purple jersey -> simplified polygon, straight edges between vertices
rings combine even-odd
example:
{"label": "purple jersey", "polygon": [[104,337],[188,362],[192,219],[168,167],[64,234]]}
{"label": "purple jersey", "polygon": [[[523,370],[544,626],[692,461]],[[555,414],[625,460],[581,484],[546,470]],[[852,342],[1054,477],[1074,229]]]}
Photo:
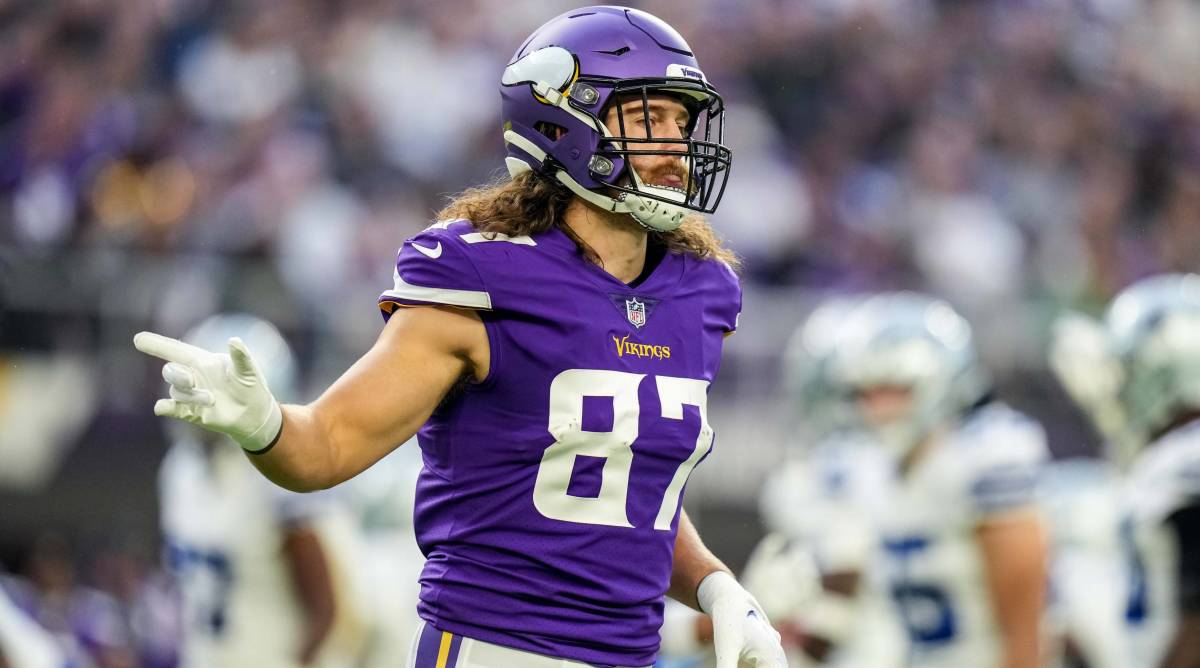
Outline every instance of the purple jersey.
{"label": "purple jersey", "polygon": [[447,400],[418,432],[425,465],[418,481],[415,514],[416,538],[428,560],[421,579],[420,616],[441,630],[538,653],[598,664],[649,665],[655,660],[683,489],[691,470],[710,450],[714,435],[706,420],[706,393],[718,370],[723,336],[735,329],[741,293],[737,278],[726,264],[669,252],[643,283],[632,289],[584,258],[559,228],[527,238],[479,234],[467,221],[438,223],[407,241],[398,255],[394,287],[379,298],[385,317],[398,305],[446,304],[478,310],[488,333],[491,359],[489,377]]}

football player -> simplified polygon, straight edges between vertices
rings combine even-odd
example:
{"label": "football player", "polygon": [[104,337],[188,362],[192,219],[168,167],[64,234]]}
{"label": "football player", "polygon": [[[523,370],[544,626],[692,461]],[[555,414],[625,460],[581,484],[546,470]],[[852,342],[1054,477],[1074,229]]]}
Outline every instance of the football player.
{"label": "football player", "polygon": [[[170,429],[173,443],[160,470],[160,506],[168,566],[179,581],[184,611],[181,664],[186,667],[231,666],[287,667],[352,665],[358,654],[364,619],[362,590],[354,586],[360,556],[353,513],[328,493],[304,496],[269,484],[236,449],[226,445],[224,435],[173,422]],[[271,387],[282,396],[295,395],[295,364],[287,343],[271,324],[245,314],[220,314],[206,319],[185,338],[194,345],[224,344],[233,332],[241,333],[247,347],[263,361]]]}
{"label": "football player", "polygon": [[231,340],[228,354],[214,353],[148,332],[134,338],[138,349],[164,359],[170,395],[154,411],[230,434],[268,478],[293,490],[331,487],[361,472],[417,432],[425,463],[417,487],[415,529],[426,561],[418,611],[425,624],[413,649],[410,666],[650,665],[656,657],[665,593],[711,615],[719,667],[732,668],[740,658],[762,665],[784,665],[779,639],[756,602],[702,542],[679,504],[689,475],[712,446],[714,434],[706,415],[708,390],[717,373],[723,339],[737,328],[741,289],[724,250],[701,215],[716,209],[732,157],[721,141],[723,102],[700,68],[691,48],[675,30],[649,13],[599,5],[568,12],[544,24],[519,47],[500,78],[509,181],[467,192],[445,209],[441,221],[404,243],[395,266],[394,284],[378,301],[387,322],[375,346],[314,403],[280,407],[243,342]]}
{"label": "football player", "polygon": [[894,458],[894,480],[877,520],[891,593],[910,640],[909,665],[927,667],[1031,668],[1040,665],[1040,630],[1047,573],[1047,540],[1035,499],[1037,475],[1047,453],[1043,430],[1031,419],[992,399],[975,354],[969,325],[947,303],[910,292],[876,295],[855,307],[843,321],[830,373],[851,398],[855,420]]}
{"label": "football player", "polygon": [[1079,315],[1066,316],[1058,323],[1051,353],[1052,366],[1073,398],[1087,411],[1107,439],[1115,462],[1126,470],[1122,487],[1122,534],[1128,550],[1129,582],[1124,611],[1131,633],[1132,656],[1125,665],[1150,668],[1200,667],[1200,421],[1200,274],[1172,274],[1143,279],[1121,292],[1109,307],[1102,325]]}
{"label": "football player", "polygon": [[[766,480],[760,502],[761,514],[770,533],[761,546],[742,580],[804,654],[793,657],[793,665],[898,667],[907,647],[888,607],[875,565],[879,538],[872,519],[883,511],[891,475],[890,460],[851,420],[852,403],[830,378],[832,355],[845,318],[863,297],[834,297],[819,304],[795,333],[786,351],[786,392],[793,457]],[[818,586],[808,591],[802,586],[783,586],[772,572],[791,562],[792,580],[805,577],[799,553],[805,553],[817,569]]]}

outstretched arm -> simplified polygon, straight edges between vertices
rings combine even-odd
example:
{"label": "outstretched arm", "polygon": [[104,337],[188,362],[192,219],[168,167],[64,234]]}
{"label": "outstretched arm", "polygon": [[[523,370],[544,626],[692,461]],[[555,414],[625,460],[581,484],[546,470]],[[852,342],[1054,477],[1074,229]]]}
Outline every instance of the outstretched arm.
{"label": "outstretched arm", "polygon": [[465,376],[485,378],[489,366],[487,334],[480,318],[472,311],[443,307],[400,308],[391,318],[373,347],[312,404],[279,406],[271,396],[252,358],[238,339],[231,341],[229,355],[213,353],[156,334],[142,333],[134,338],[137,349],[168,361],[162,374],[171,385],[171,398],[158,401],[155,414],[174,417],[229,435],[251,454],[250,460],[272,481],[292,491],[309,491],[330,487],[353,477],[413,436],[453,385]]}
{"label": "outstretched arm", "polygon": [[249,459],[270,479],[288,489],[299,491],[331,487],[356,475],[412,437],[455,383],[470,373],[480,380],[487,374],[487,338],[482,323],[474,312],[446,307],[401,308],[388,321],[375,345],[312,404],[285,406],[279,442],[270,452]]}

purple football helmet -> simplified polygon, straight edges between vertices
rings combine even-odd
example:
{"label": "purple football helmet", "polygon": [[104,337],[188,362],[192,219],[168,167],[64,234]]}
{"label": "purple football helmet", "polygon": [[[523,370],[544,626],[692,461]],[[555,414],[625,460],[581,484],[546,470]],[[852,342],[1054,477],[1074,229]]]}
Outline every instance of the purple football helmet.
{"label": "purple football helmet", "polygon": [[[671,26],[646,12],[618,6],[583,7],[556,17],[537,29],[516,52],[503,74],[501,85],[504,137],[508,152],[507,167],[512,176],[531,170],[560,182],[581,198],[605,210],[629,214],[642,225],[657,232],[676,229],[689,212],[712,213],[720,201],[728,176],[732,152],[722,144],[723,100],[705,78],[688,44]],[[639,155],[671,155],[684,162],[686,177],[682,188],[646,184],[629,165],[629,157]],[[689,110],[690,119],[680,138],[651,137],[649,119],[650,96],[666,94],[678,100]],[[619,100],[623,105],[641,100],[645,119],[645,136],[626,137],[624,115],[618,114],[618,133],[609,132],[602,120],[609,103]]]}

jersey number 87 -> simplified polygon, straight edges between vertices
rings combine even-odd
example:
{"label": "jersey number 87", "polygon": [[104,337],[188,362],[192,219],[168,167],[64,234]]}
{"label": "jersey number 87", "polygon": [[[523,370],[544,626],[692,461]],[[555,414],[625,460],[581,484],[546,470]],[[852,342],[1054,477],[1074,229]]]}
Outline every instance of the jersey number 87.
{"label": "jersey number 87", "polygon": [[[547,518],[578,523],[631,527],[626,506],[633,455],[632,446],[638,436],[640,411],[638,389],[646,375],[612,370],[570,369],[556,375],[550,386],[549,430],[556,440],[544,451],[535,482],[533,500],[538,511]],[[663,419],[683,420],[683,405],[698,407],[701,425],[692,453],[679,465],[667,487],[654,523],[656,530],[670,530],[683,487],[694,467],[710,451],[714,435],[707,421],[707,381],[680,377],[654,376]],[[595,497],[572,496],[567,492],[578,455],[603,459],[600,490]],[[584,396],[613,398],[613,425],[611,431],[597,432],[582,430]]]}

